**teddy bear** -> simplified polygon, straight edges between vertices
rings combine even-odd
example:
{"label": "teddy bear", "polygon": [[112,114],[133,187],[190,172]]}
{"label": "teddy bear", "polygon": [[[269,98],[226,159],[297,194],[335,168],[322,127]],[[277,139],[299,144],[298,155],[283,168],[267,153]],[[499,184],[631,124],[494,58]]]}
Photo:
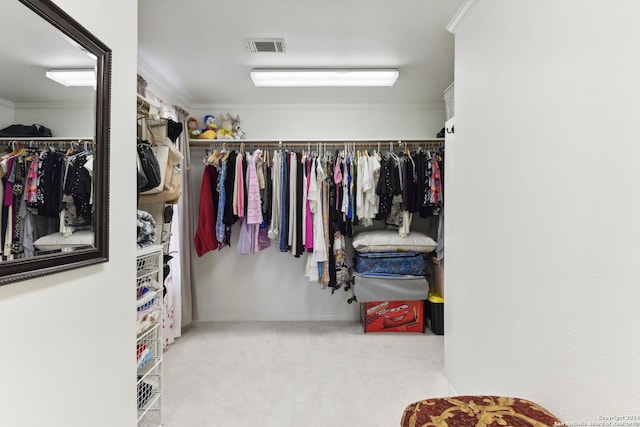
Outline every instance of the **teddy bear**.
{"label": "teddy bear", "polygon": [[193,117],[189,117],[187,121],[188,131],[188,135],[189,139],[198,139],[201,133],[201,131],[199,128],[198,124],[197,119]]}
{"label": "teddy bear", "polygon": [[216,118],[212,115],[205,115],[204,118],[205,128],[199,136],[199,139],[216,139],[217,135],[217,122]]}
{"label": "teddy bear", "polygon": [[231,119],[229,115],[225,113],[220,113],[218,117],[219,117],[220,121],[220,126],[217,131],[217,139],[233,139],[232,133],[232,123]]}
{"label": "teddy bear", "polygon": [[235,118],[231,118],[232,122],[233,138],[237,140],[241,139],[245,139],[246,136],[244,131],[241,129],[240,118],[238,114]]}

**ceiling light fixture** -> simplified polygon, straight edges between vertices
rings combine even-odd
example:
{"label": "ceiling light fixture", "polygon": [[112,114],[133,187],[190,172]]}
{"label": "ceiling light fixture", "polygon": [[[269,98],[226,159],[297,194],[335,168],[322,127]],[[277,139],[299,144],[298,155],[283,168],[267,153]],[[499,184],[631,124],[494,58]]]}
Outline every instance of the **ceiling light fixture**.
{"label": "ceiling light fixture", "polygon": [[389,87],[393,85],[398,77],[399,73],[397,69],[255,69],[251,71],[251,79],[256,87],[345,87],[349,86],[358,87],[385,86]]}
{"label": "ceiling light fixture", "polygon": [[57,69],[55,70],[50,70],[46,72],[46,77],[57,82],[67,87],[74,86],[96,86],[96,77],[94,69]]}

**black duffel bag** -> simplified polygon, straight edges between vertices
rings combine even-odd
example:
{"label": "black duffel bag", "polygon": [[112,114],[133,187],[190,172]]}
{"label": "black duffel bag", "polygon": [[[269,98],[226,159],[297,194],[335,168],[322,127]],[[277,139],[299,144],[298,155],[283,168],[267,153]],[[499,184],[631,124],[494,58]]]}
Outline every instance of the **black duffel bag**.
{"label": "black duffel bag", "polygon": [[35,124],[29,125],[14,124],[0,130],[0,137],[52,137],[52,133],[50,129],[46,127],[41,125]]}

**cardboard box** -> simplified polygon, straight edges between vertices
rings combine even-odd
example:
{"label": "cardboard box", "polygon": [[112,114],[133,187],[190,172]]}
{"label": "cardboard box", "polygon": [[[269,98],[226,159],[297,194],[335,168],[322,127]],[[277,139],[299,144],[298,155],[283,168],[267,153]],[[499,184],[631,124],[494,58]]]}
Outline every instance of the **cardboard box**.
{"label": "cardboard box", "polygon": [[391,301],[367,302],[361,304],[361,319],[365,332],[424,332],[424,301]]}

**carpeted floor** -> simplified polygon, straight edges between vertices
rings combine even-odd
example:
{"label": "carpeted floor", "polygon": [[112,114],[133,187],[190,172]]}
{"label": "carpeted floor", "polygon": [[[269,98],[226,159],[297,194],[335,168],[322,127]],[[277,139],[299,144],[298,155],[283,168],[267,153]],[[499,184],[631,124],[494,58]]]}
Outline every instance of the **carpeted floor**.
{"label": "carpeted floor", "polygon": [[164,427],[171,427],[295,427],[378,427],[399,426],[403,409],[410,403],[423,398],[455,394],[443,374],[443,337],[430,334],[364,334],[359,323],[352,322],[234,322],[230,323],[197,323],[188,329],[179,340],[166,351],[164,359]]}

